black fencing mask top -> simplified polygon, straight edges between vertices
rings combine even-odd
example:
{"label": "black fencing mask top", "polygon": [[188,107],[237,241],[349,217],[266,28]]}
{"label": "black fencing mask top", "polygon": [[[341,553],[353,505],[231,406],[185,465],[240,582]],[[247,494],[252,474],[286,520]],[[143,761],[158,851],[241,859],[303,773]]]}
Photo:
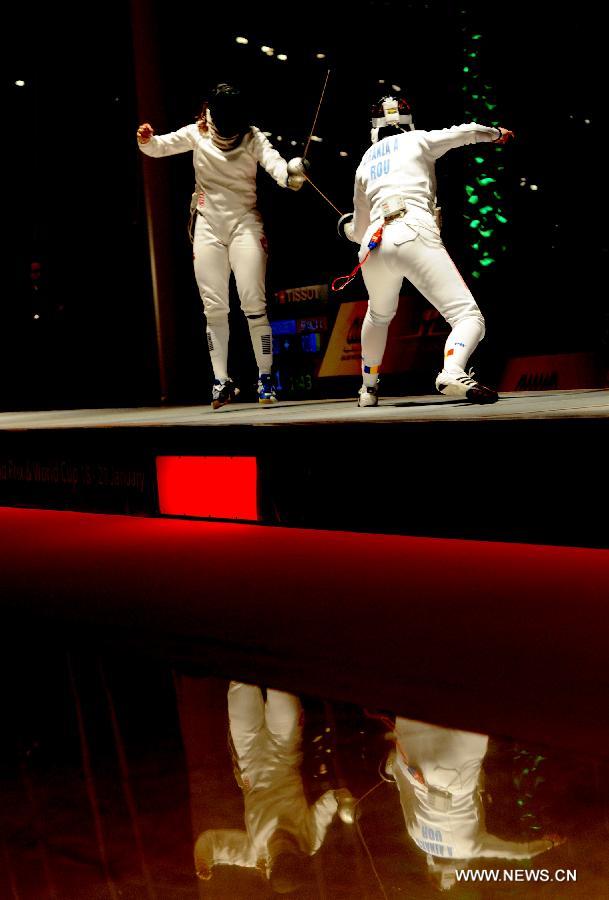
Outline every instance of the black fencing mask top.
{"label": "black fencing mask top", "polygon": [[210,120],[209,124],[212,141],[221,149],[226,150],[233,149],[240,143],[250,124],[248,110],[244,97],[238,89],[228,84],[220,84],[212,91],[208,106]]}

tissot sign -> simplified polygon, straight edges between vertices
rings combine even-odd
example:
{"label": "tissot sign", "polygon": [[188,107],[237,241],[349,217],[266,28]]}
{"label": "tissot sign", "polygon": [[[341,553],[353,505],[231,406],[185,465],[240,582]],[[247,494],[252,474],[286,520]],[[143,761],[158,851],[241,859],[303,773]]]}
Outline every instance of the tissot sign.
{"label": "tissot sign", "polygon": [[327,301],[328,297],[328,287],[326,283],[319,285],[314,285],[292,288],[275,292],[275,299],[277,303],[282,304],[316,301]]}

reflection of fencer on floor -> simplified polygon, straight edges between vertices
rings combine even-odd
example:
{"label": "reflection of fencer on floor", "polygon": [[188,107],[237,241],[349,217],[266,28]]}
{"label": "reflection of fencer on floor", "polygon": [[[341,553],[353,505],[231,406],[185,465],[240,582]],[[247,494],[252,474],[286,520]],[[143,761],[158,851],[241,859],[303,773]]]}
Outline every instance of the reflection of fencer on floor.
{"label": "reflection of fencer on floor", "polygon": [[560,839],[546,838],[528,842],[508,841],[487,832],[481,793],[482,764],[488,748],[488,736],[447,729],[421,722],[398,717],[395,724],[396,750],[387,767],[396,779],[408,834],[417,846],[427,854],[428,867],[443,888],[448,889],[455,883],[455,870],[466,866],[467,861],[474,858],[530,859],[552,848]]}
{"label": "reflection of fencer on floor", "polygon": [[300,748],[302,735],[303,710],[299,700],[296,696],[271,689],[266,690],[266,701],[259,687],[231,681],[228,693],[228,708],[231,740],[234,751],[234,759],[244,790],[250,790],[259,780],[265,769],[279,770],[284,766],[291,770],[299,765],[301,758]]}
{"label": "reflection of fencer on floor", "polygon": [[300,769],[303,715],[302,705],[296,696],[268,688],[265,699],[259,687],[231,681],[228,693],[229,726],[235,772],[244,796],[245,830],[207,830],[200,835],[195,845],[195,862],[199,878],[210,878],[213,866],[222,864],[257,868],[264,873],[275,890],[281,891],[281,885],[298,884],[305,878],[308,860],[322,845],[328,828],[338,808],[337,792],[329,790],[310,806],[305,796]]}

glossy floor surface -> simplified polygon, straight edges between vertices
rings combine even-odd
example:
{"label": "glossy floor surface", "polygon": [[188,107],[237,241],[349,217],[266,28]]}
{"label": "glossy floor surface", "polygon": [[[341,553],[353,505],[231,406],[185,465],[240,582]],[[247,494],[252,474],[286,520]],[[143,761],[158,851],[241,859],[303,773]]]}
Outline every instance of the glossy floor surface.
{"label": "glossy floor surface", "polygon": [[441,882],[454,898],[606,898],[609,869],[607,860],[609,764],[604,746],[595,757],[581,757],[507,736],[495,737],[441,729],[379,710],[227,681],[127,658],[86,655],[68,648],[38,653],[34,661],[5,660],[2,680],[5,733],[1,751],[0,896],[4,898],[77,900],[125,897],[170,900],[204,898],[265,898],[284,890],[296,898],[434,898]]}

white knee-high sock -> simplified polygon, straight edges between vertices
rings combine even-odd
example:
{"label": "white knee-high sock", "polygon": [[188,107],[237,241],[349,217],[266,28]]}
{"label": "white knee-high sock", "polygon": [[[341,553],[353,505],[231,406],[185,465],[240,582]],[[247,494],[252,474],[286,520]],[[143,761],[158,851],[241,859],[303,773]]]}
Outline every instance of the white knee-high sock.
{"label": "white knee-high sock", "polygon": [[368,310],[364,319],[361,335],[362,355],[362,373],[364,385],[371,387],[376,385],[380,368],[386,347],[389,323],[375,324]]}
{"label": "white knee-high sock", "polygon": [[470,317],[459,322],[455,325],[446,342],[444,353],[444,371],[455,374],[464,370],[470,357],[484,335],[484,321],[477,317]]}
{"label": "white knee-high sock", "polygon": [[208,347],[215,379],[219,381],[226,381],[228,378],[227,366],[229,334],[229,329],[228,316],[221,318],[207,324],[206,331]]}
{"label": "white knee-high sock", "polygon": [[252,316],[247,317],[252,345],[260,374],[270,374],[272,369],[273,356],[272,355],[272,328],[265,313],[264,315],[256,317]]}

